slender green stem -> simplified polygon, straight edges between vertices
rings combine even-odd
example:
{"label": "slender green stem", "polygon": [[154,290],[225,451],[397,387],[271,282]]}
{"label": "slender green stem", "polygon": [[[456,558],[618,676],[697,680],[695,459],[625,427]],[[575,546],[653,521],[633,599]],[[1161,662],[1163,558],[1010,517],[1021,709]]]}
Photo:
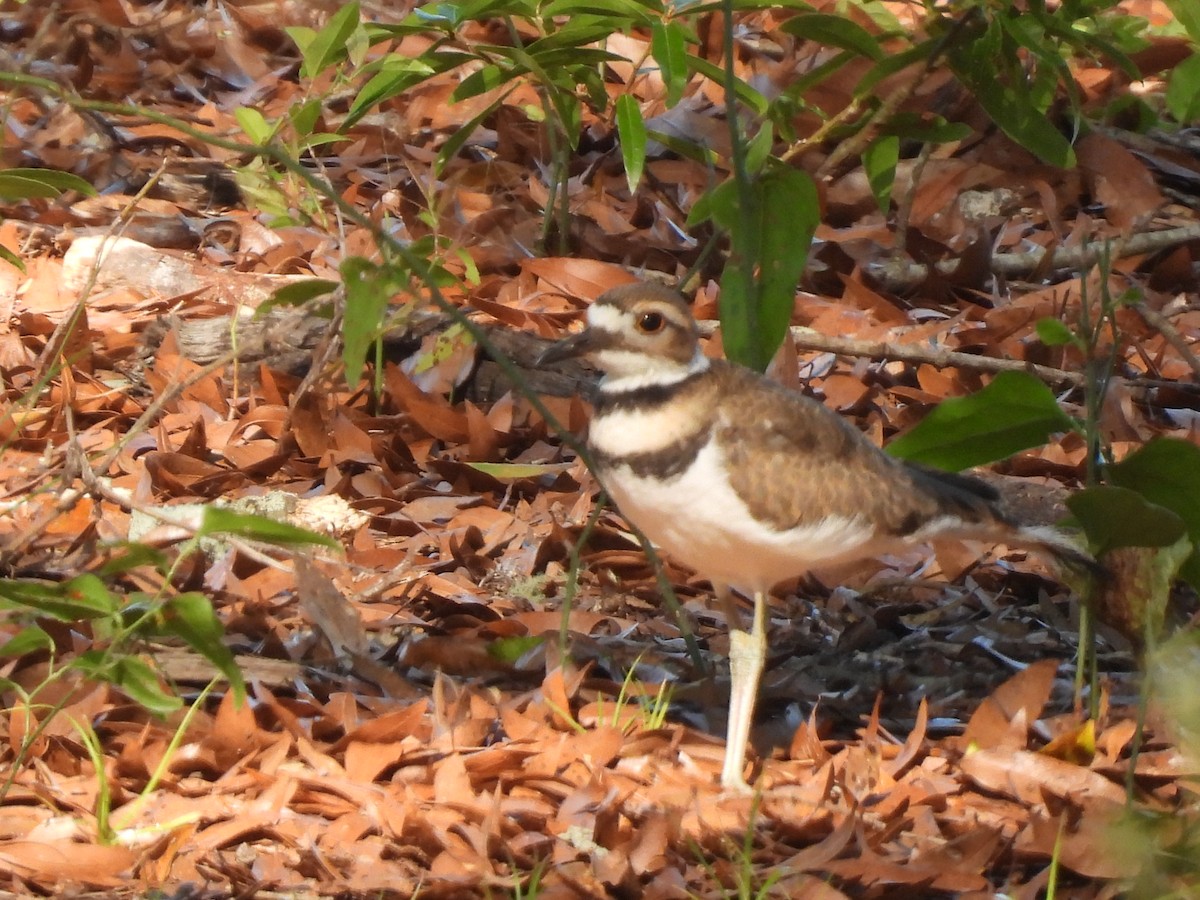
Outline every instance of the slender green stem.
{"label": "slender green stem", "polygon": [[661,560],[653,546],[640,530],[634,529],[634,532],[641,542],[643,549],[654,567],[657,583],[662,599],[676,621],[693,664],[702,672],[707,672],[708,668],[687,618],[669,580],[666,576]]}
{"label": "slender green stem", "polygon": [[206,699],[216,685],[218,678],[214,678],[203,688],[189,707],[172,735],[171,739],[145,786],[135,799],[114,814],[113,818],[120,820],[117,829],[128,827],[166,773],[190,725]]}
{"label": "slender green stem", "polygon": [[[761,257],[759,243],[760,229],[755,221],[759,212],[752,181],[746,163],[746,150],[740,126],[739,110],[736,91],[737,80],[735,72],[734,7],[733,0],[722,0],[723,25],[725,109],[730,142],[730,156],[731,174],[736,186],[739,227],[731,233],[732,255],[726,266],[734,266],[733,277],[741,282],[741,288],[738,292],[746,301],[744,316],[750,335],[759,335],[759,311],[758,294],[755,289],[758,263]],[[770,360],[761,358],[765,352],[764,342],[759,340],[750,341],[750,351],[754,356],[750,363],[759,371],[764,371]]]}
{"label": "slender green stem", "polygon": [[546,204],[543,214],[541,239],[542,249],[547,252],[552,228],[557,231],[555,238],[555,252],[563,256],[568,252],[569,222],[569,193],[567,184],[569,167],[569,142],[567,138],[565,124],[561,120],[548,94],[549,88],[542,85],[539,89],[545,121],[545,131],[550,154],[550,179]]}
{"label": "slender green stem", "polygon": [[569,553],[569,567],[564,588],[559,634],[559,649],[562,656],[567,656],[570,614],[578,587],[578,577],[582,564],[581,558],[582,550],[592,533],[606,505],[606,499],[602,491],[593,506],[588,519],[578,538],[571,546]]}
{"label": "slender green stem", "polygon": [[[1131,807],[1136,798],[1136,767],[1144,739],[1145,726],[1153,680],[1153,665],[1143,664],[1143,677],[1139,695],[1135,730],[1131,741],[1129,766],[1125,778],[1126,800]],[[1142,658],[1145,662],[1151,660],[1157,643],[1151,623],[1147,620],[1145,630],[1145,646]]]}
{"label": "slender green stem", "polygon": [[[65,706],[71,696],[70,692],[65,692],[53,706],[49,707],[49,713],[40,720],[34,730],[23,737],[7,776],[0,788],[0,805],[1,807],[24,764],[27,754],[55,717]],[[33,707],[32,702],[38,691],[58,678],[61,672],[51,670],[44,681],[34,689],[33,693],[22,699],[25,706],[25,715],[31,716]],[[10,718],[13,710],[9,709]]]}

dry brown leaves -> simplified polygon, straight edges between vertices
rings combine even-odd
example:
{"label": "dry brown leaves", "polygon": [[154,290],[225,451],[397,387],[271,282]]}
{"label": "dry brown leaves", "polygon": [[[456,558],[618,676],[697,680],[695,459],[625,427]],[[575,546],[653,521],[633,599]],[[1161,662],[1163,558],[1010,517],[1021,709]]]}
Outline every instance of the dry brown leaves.
{"label": "dry brown leaves", "polygon": [[[299,395],[303,372],[265,363],[204,366],[181,326],[240,315],[294,274],[333,277],[344,254],[371,252],[368,234],[306,224],[270,230],[254,204],[211,193],[237,157],[145,120],[86,115],[22,92],[6,97],[5,163],[70,169],[108,192],[101,201],[20,203],[6,209],[0,240],[27,262],[25,275],[0,262],[3,515],[0,540],[8,573],[56,580],[101,567],[138,513],[190,501],[288,495],[308,525],[339,536],[346,554],[280,563],[260,548],[234,545],[177,577],[212,598],[252,689],[245,707],[225,695],[184,718],[154,719],[112,688],[54,672],[89,650],[99,635],[52,625],[57,650],[4,659],[0,880],[12,892],[176,891],[189,882],[210,895],[474,896],[722,897],[746,884],[789,897],[1037,896],[1057,855],[1071,897],[1111,896],[1137,865],[1109,844],[1109,824],[1122,813],[1133,732],[1130,648],[1118,634],[1103,635],[1110,707],[1094,722],[1072,711],[1069,663],[1079,634],[1076,600],[1028,559],[961,544],[821,575],[836,589],[789,592],[775,605],[759,742],[761,803],[717,791],[725,679],[696,668],[677,622],[663,614],[653,573],[616,516],[604,513],[583,549],[580,593],[562,614],[569,554],[593,510],[596,486],[519,394],[486,404],[446,398],[472,352],[463,346],[430,367],[429,344],[386,366],[380,403],[327,377]],[[896,242],[854,166],[829,177],[809,293],[799,297],[794,321],[818,332],[1078,368],[1073,351],[1043,347],[1031,329],[1040,316],[1079,316],[1082,281],[1043,271],[987,289],[989,258],[1195,221],[1190,208],[1164,200],[1158,172],[1196,191],[1196,159],[1095,134],[1082,145],[1078,174],[1040,168],[997,133],[929,159],[912,196],[909,249],[921,264],[960,259],[959,269],[896,293],[867,275]],[[592,115],[571,185],[573,258],[531,258],[546,197],[539,131],[522,110],[537,97],[518,88],[478,139],[487,154],[460,153],[437,183],[429,167],[438,146],[479,108],[446,102],[454,83],[434,78],[362,125],[323,164],[344,198],[377,220],[389,215],[414,237],[435,231],[479,267],[479,285],[447,294],[479,320],[553,338],[602,290],[629,279],[628,265],[681,276],[700,249],[683,231],[686,212],[711,181],[706,167],[665,153],[648,160],[649,188],[631,198],[610,152],[613,124]],[[100,98],[130,99],[229,136],[242,104],[279,117],[303,94],[281,26],[322,22],[322,12],[282,2],[147,5],[110,2],[4,5],[4,51],[16,64]],[[1122,454],[1156,433],[1192,436],[1197,404],[1187,355],[1132,306],[1121,313],[1120,380],[1104,412],[1104,431]],[[980,387],[976,371],[797,353],[802,385],[882,441],[941,399]],[[1189,344],[1199,331],[1194,244],[1114,262],[1109,288],[1135,287]],[[613,68],[661,129],[723,141],[717,86],[696,78],[682,106],[668,112],[653,73]],[[1178,756],[1151,737],[1131,779],[1142,806],[1168,812],[1193,803]],[[728,638],[703,589],[667,563],[707,667],[722,661]],[[1020,484],[1079,478],[1084,447],[1070,438],[1007,464]],[[814,50],[793,41],[768,54],[747,40],[738,62],[743,77],[783,85]],[[189,700],[213,673],[196,657],[170,647],[145,648]],[[154,187],[96,277],[97,242],[148,178]],[[553,414],[574,430],[587,420],[580,398],[545,398]],[[1124,87],[1119,72],[1079,76],[1096,103]],[[960,198],[969,190],[1003,202],[997,214],[970,221]],[[662,681],[674,685],[672,717],[656,728],[647,711]],[[538,473],[506,478],[471,466],[482,461],[543,465]],[[860,73],[848,72],[812,102],[835,110]],[[646,36],[619,36],[608,49],[638,60]],[[153,593],[162,580],[135,569],[119,585]],[[703,279],[696,313],[715,318],[715,284]],[[170,548],[180,529],[160,524],[141,539]],[[746,35],[770,34],[775,18],[748,17]],[[802,163],[815,171],[826,151],[815,147]]]}

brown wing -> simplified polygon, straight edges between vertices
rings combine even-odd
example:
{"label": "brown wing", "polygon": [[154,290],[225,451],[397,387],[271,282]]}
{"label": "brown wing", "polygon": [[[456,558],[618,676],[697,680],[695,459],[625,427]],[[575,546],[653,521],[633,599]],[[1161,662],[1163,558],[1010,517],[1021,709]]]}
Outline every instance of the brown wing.
{"label": "brown wing", "polygon": [[720,364],[720,375],[727,383],[717,436],[730,467],[730,483],[756,516],[781,530],[818,522],[827,516],[862,516],[875,524],[881,533],[898,536],[908,535],[934,519],[950,514],[970,523],[991,524],[1003,521],[994,508],[995,490],[977,479],[908,465],[884,454],[845,420],[815,401],[762,379],[743,368]]}

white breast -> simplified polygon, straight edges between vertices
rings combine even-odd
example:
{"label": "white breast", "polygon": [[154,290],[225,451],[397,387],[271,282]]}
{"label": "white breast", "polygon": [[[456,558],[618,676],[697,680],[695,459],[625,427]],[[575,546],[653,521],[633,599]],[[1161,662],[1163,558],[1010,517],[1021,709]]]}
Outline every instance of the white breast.
{"label": "white breast", "polygon": [[744,593],[770,589],[781,581],[801,575],[814,566],[869,556],[874,552],[874,530],[860,517],[830,517],[817,524],[777,532],[753,517],[747,507],[729,485],[719,450],[711,440],[686,471],[668,480],[635,476],[627,466],[614,466],[601,473],[601,480],[622,513],[670,556],[711,580],[724,582]]}
{"label": "white breast", "polygon": [[668,404],[664,407],[647,410],[614,410],[593,419],[589,426],[588,443],[601,453],[616,456],[657,452],[672,446],[696,434],[696,411],[687,404]]}

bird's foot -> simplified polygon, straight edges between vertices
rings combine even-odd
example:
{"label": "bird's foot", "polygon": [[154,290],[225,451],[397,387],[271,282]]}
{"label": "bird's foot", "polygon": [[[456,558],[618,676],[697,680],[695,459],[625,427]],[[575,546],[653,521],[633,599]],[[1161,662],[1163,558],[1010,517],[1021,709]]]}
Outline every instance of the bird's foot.
{"label": "bird's foot", "polygon": [[740,774],[736,778],[728,779],[723,776],[721,781],[722,795],[732,797],[748,797],[754,794],[754,790]]}

